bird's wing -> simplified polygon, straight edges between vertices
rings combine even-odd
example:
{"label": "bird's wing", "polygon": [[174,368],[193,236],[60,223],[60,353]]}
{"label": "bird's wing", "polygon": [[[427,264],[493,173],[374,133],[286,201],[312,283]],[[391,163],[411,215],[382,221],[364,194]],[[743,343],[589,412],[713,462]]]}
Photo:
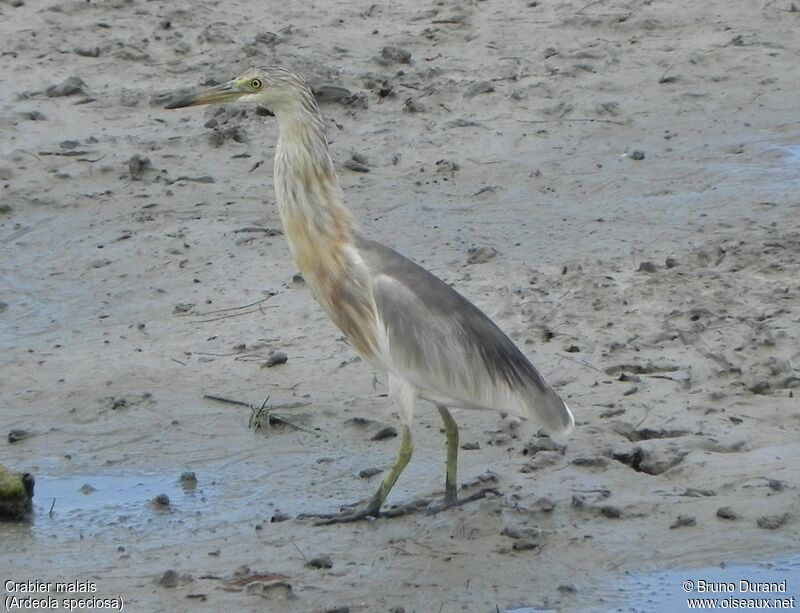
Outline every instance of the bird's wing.
{"label": "bird's wing", "polygon": [[535,368],[514,344],[483,312],[441,280],[391,249],[359,236],[357,246],[372,279],[372,290],[380,325],[385,332],[386,347],[382,348],[382,362],[392,373],[409,381],[418,387],[422,396],[436,402],[454,407],[503,410],[533,420],[554,433],[570,432],[574,423],[571,413],[559,396],[549,387]]}

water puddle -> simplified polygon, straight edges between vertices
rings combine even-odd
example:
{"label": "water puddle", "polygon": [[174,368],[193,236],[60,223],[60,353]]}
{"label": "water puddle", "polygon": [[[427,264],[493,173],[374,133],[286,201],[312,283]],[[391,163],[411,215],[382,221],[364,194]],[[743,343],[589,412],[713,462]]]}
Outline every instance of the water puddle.
{"label": "water puddle", "polygon": [[88,512],[104,509],[129,510],[139,508],[150,503],[157,496],[165,493],[173,504],[196,506],[204,497],[203,490],[196,492],[197,486],[182,487],[178,480],[160,475],[143,475],[94,475],[72,476],[58,478],[47,476],[36,476],[36,497],[39,513],[48,513],[51,502],[55,514],[66,514],[83,511]]}
{"label": "water puddle", "polygon": [[33,515],[30,522],[0,524],[0,539],[14,537],[27,541],[32,538],[43,538],[61,541],[94,536],[113,538],[122,534],[148,535],[148,540],[164,542],[196,529],[209,532],[234,522],[245,527],[268,522],[277,510],[292,516],[308,509],[305,491],[292,484],[290,466],[295,466],[304,460],[289,453],[284,464],[276,462],[272,471],[264,472],[260,459],[237,461],[235,472],[227,463],[205,464],[194,480],[178,469],[157,473],[103,473],[56,476],[43,471],[36,474]]}
{"label": "water puddle", "polygon": [[737,161],[733,163],[722,163],[714,164],[710,167],[724,177],[736,179],[773,190],[781,191],[800,186],[800,145],[792,144],[765,144],[759,144],[759,151],[756,159]]}
{"label": "water puddle", "polygon": [[[155,523],[168,525],[177,520],[183,524],[194,518],[206,517],[214,510],[212,501],[218,490],[215,483],[200,485],[188,478],[184,480],[157,474],[97,474],[59,477],[36,475],[33,518],[30,531],[40,536],[55,537],[77,532],[84,536],[99,533],[120,526],[129,530]],[[165,496],[160,503],[155,500],[161,496]]]}
{"label": "water puddle", "polygon": [[659,572],[630,574],[620,583],[615,596],[606,599],[614,605],[591,608],[592,613],[617,612],[685,611],[694,608],[716,608],[725,610],[742,609],[750,610],[761,609],[800,609],[800,554],[758,562],[727,564],[723,566]]}

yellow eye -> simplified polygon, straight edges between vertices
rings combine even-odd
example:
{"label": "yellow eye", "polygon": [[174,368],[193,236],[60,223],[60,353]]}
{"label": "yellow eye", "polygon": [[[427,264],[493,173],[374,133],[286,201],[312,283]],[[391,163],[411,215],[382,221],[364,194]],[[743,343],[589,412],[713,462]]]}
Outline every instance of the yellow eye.
{"label": "yellow eye", "polygon": [[255,78],[251,80],[250,85],[252,88],[257,90],[261,88],[262,84],[261,80],[257,78]]}

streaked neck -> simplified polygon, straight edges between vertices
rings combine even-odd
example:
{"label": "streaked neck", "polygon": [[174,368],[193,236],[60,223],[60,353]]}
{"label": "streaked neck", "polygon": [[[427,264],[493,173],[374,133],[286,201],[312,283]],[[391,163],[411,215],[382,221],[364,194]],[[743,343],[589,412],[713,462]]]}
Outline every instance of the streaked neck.
{"label": "streaked neck", "polygon": [[279,212],[294,258],[301,270],[308,267],[316,249],[318,258],[335,245],[349,242],[353,226],[352,215],[343,202],[343,197],[329,152],[323,126],[323,120],[309,91],[309,98],[290,111],[276,113],[280,132],[275,155],[274,170],[274,182]]}

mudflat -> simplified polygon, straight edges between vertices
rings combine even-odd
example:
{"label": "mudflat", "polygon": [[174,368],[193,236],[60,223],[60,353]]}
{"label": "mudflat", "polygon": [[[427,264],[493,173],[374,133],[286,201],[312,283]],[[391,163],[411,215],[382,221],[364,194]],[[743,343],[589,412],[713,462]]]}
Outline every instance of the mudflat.
{"label": "mudflat", "polygon": [[[534,607],[571,611],[614,606],[617,582],[629,571],[693,568],[797,552],[800,412],[800,263],[799,13],[791,2],[473,2],[317,3],[15,0],[1,4],[0,103],[0,423],[16,442],[0,444],[0,465],[37,476],[32,522],[0,525],[2,580],[74,586],[38,596],[120,598],[130,610],[489,611]],[[181,91],[226,80],[255,65],[287,65],[304,74],[317,91],[344,194],[366,234],[397,249],[460,289],[511,336],[570,405],[578,422],[571,438],[556,442],[499,413],[455,412],[461,428],[460,470],[465,493],[491,485],[500,495],[434,515],[419,513],[323,528],[296,515],[334,510],[372,494],[398,445],[385,377],[359,360],[297,278],[281,231],[271,182],[276,126],[264,110],[244,106],[166,111],[163,104]],[[444,491],[444,445],[437,411],[420,404],[415,423],[416,453],[388,502],[397,505]],[[209,395],[263,407],[251,428],[252,410]]]}

